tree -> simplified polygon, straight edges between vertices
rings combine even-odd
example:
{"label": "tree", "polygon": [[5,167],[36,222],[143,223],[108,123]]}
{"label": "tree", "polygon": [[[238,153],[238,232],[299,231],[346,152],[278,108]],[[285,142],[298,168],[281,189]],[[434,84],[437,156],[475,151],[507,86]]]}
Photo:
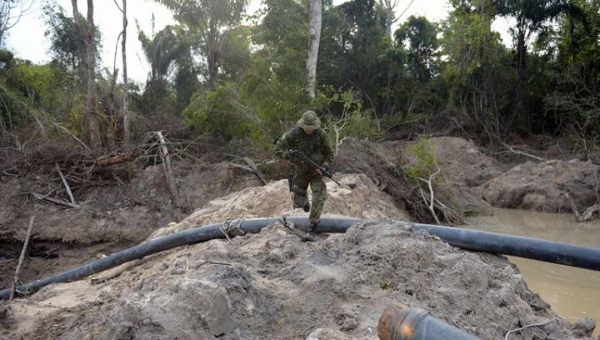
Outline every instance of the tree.
{"label": "tree", "polygon": [[408,46],[408,60],[410,69],[414,79],[421,81],[426,81],[430,79],[434,76],[434,71],[433,66],[434,62],[433,53],[438,47],[437,30],[435,26],[424,17],[419,17],[411,16],[395,33],[396,43],[400,46]]}
{"label": "tree", "polygon": [[[86,79],[87,70],[86,47],[83,37],[74,19],[66,15],[63,8],[59,6],[48,5],[43,8],[45,22],[47,26],[45,33],[46,38],[50,39],[50,53],[54,61],[72,75],[75,81],[74,86],[80,85],[83,86],[83,83]],[[100,39],[99,33],[96,31],[96,46],[98,46]]]}
{"label": "tree", "polygon": [[96,64],[95,57],[96,50],[95,45],[95,38],[96,29],[94,23],[94,7],[93,0],[87,0],[87,23],[82,20],[82,16],[78,9],[77,0],[71,0],[73,8],[73,14],[77,25],[84,40],[86,48],[86,57],[88,72],[87,99],[86,104],[86,114],[88,118],[90,133],[91,144],[92,148],[100,148],[102,145],[100,131],[99,121],[96,109],[95,76],[95,68]]}
{"label": "tree", "polygon": [[224,33],[233,28],[241,22],[243,12],[247,4],[247,0],[155,0],[173,11],[177,20],[188,28],[188,33],[197,36],[196,49],[201,52],[202,57],[206,59],[208,70],[207,85],[209,90],[216,91],[216,83],[219,71],[219,64],[222,57],[222,50]]}
{"label": "tree", "polygon": [[386,37],[391,37],[391,29],[392,25],[398,21],[406,12],[411,6],[415,0],[410,0],[409,4],[406,7],[398,17],[394,13],[401,0],[380,0],[379,3],[381,7],[385,14],[385,31]]}
{"label": "tree", "polygon": [[551,88],[546,91],[544,100],[546,107],[546,121],[547,131],[552,133],[570,131],[567,133],[578,135],[584,153],[595,144],[589,141],[599,142],[600,136],[600,44],[598,37],[600,33],[600,0],[575,0],[574,4],[581,8],[586,18],[585,23],[570,17],[566,17],[559,21],[560,24],[555,35],[551,37],[552,44],[557,47],[556,62],[551,69]]}
{"label": "tree", "polygon": [[318,56],[322,22],[322,0],[310,0],[309,19],[309,48],[308,57],[306,61],[306,66],[308,81],[307,91],[310,97],[314,100],[315,96],[316,75]]}
{"label": "tree", "polygon": [[365,111],[372,110],[376,112],[381,111],[380,99],[382,95],[389,97],[385,92],[389,84],[390,67],[396,66],[390,61],[396,57],[390,58],[389,50],[392,46],[389,38],[385,36],[385,15],[375,0],[353,0],[329,9],[325,12],[319,64],[318,82],[324,86],[329,85],[342,92],[353,88],[359,93],[359,97],[365,100]]}
{"label": "tree", "polygon": [[494,0],[493,4],[497,9],[500,16],[516,18],[516,23],[515,27],[511,29],[516,50],[515,51],[514,60],[516,72],[515,103],[514,107],[507,119],[509,121],[513,118],[514,114],[522,112],[522,94],[526,67],[527,41],[535,34],[547,29],[547,25],[562,14],[566,13],[575,17],[581,17],[581,10],[568,0]]}
{"label": "tree", "polygon": [[496,12],[490,0],[452,0],[454,9],[443,24],[443,37],[441,41],[442,54],[444,61],[441,67],[441,75],[447,83],[450,91],[450,104],[452,108],[457,108],[470,118],[476,127],[486,132],[491,141],[495,141],[503,128],[502,116],[509,110],[512,101],[510,97],[514,82],[514,76],[509,67],[510,63],[510,55],[501,42],[499,34],[492,30],[492,24]]}
{"label": "tree", "polygon": [[[144,99],[141,103],[142,112],[149,113],[156,113],[162,111],[181,111],[189,103],[189,99],[197,87],[197,74],[191,54],[191,42],[192,36],[188,35],[180,26],[167,26],[159,32],[154,33],[154,20],[153,20],[151,36],[147,36],[138,26],[138,37],[147,60],[150,64],[151,68],[144,92]],[[170,87],[172,85],[169,80],[174,77],[178,98],[171,100],[172,95]]]}
{"label": "tree", "polygon": [[[4,47],[5,38],[7,31],[13,27],[20,21],[21,17],[29,11],[35,0],[2,0],[0,3],[0,47]],[[20,6],[18,15],[13,15],[15,10],[15,9]],[[29,2],[27,5],[27,1]]]}
{"label": "tree", "polygon": [[115,0],[115,3],[119,9],[122,13],[123,22],[122,41],[122,52],[123,74],[123,106],[122,110],[123,120],[123,133],[124,147],[127,149],[129,146],[130,139],[129,114],[129,88],[127,68],[126,46],[127,36],[127,28],[128,24],[127,15],[127,1],[123,0],[122,9]]}

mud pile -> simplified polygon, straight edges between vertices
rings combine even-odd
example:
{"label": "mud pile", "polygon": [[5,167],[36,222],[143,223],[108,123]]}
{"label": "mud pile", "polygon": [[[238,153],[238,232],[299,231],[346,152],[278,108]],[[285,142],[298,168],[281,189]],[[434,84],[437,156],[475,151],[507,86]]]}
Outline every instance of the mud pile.
{"label": "mud pile", "polygon": [[[491,179],[502,174],[502,168],[494,159],[486,155],[471,141],[455,137],[434,137],[427,141],[441,171],[439,175],[435,178],[436,198],[439,197],[460,212],[467,215],[475,212],[484,213],[488,210],[489,204],[481,198],[481,194],[474,189]],[[398,145],[401,149],[404,157],[403,167],[411,167],[419,162],[412,149],[415,142]]]}
{"label": "mud pile", "polygon": [[320,236],[315,244],[304,243],[281,226],[274,225],[263,230],[260,234],[237,237],[230,241],[218,240],[170,251],[103,285],[89,286],[84,282],[57,285],[47,288],[27,301],[18,301],[11,306],[4,323],[10,329],[2,334],[8,339],[19,338],[16,334],[27,324],[29,332],[19,333],[23,339],[205,339],[217,337],[223,339],[322,339],[376,339],[377,321],[384,307],[394,302],[422,308],[444,320],[483,339],[501,339],[510,330],[526,325],[558,318],[546,326],[526,330],[510,339],[574,339],[569,323],[561,319],[536,295],[530,292],[515,267],[501,257],[458,250],[423,232],[413,233],[392,222],[373,222],[354,226],[344,235]]}
{"label": "mud pile", "polygon": [[[0,337],[10,339],[219,339],[376,339],[377,322],[383,309],[390,303],[400,303],[421,308],[453,325],[484,339],[502,339],[508,331],[527,325],[557,318],[546,326],[530,328],[512,335],[510,339],[576,339],[571,328],[579,328],[558,317],[546,303],[528,289],[517,269],[503,257],[463,251],[452,247],[425,232],[413,232],[383,216],[401,217],[405,214],[364,175],[338,176],[344,187],[336,188],[329,183],[328,213],[377,219],[353,226],[345,235],[318,235],[316,243],[302,243],[298,236],[279,225],[268,226],[259,234],[236,237],[231,240],[216,240],[175,249],[151,256],[148,261],[107,282],[97,285],[84,281],[48,286],[28,299],[19,299],[0,311]],[[154,236],[167,234],[197,225],[228,219],[292,214],[286,181],[277,181],[263,187],[249,188],[213,201],[180,223],[160,230]]]}
{"label": "mud pile", "polygon": [[[264,217],[294,216],[302,210],[293,210],[287,179],[271,182],[267,186],[247,188],[212,201],[177,224],[156,230],[149,238],[151,239],[196,227],[229,220]],[[384,193],[364,174],[350,174],[346,175],[335,175],[342,187],[326,179],[328,198],[325,203],[323,216],[345,216],[365,219],[388,218],[400,221],[411,221],[410,216],[405,212],[397,208],[392,198]],[[309,200],[311,200],[311,193],[309,189]]]}
{"label": "mud pile", "polygon": [[491,204],[499,207],[527,209],[548,212],[568,212],[572,209],[566,196],[567,192],[574,200],[578,209],[582,210],[594,204],[598,199],[598,191],[600,187],[600,167],[589,161],[584,163],[576,159],[571,161],[554,160],[538,163],[529,161],[513,168],[501,175],[492,179],[477,189],[484,199]]}
{"label": "mud pile", "polygon": [[[154,231],[172,221],[178,221],[187,215],[183,211],[191,212],[218,197],[258,184],[255,175],[229,168],[227,162],[208,165],[179,162],[174,170],[177,179],[182,207],[178,209],[172,204],[162,165],[151,166],[139,171],[131,181],[126,183],[117,179],[85,191],[73,190],[77,201],[83,206],[78,210],[33,199],[29,193],[51,194],[54,199],[68,200],[59,177],[47,174],[33,176],[29,178],[3,177],[0,181],[0,272],[14,272],[21,249],[21,243],[25,236],[29,220],[32,215],[36,216],[29,253],[21,273],[21,281],[26,282],[58,273],[91,261],[99,253],[109,253],[130,247],[143,241]],[[5,289],[11,282],[10,275],[0,276],[0,288]]]}

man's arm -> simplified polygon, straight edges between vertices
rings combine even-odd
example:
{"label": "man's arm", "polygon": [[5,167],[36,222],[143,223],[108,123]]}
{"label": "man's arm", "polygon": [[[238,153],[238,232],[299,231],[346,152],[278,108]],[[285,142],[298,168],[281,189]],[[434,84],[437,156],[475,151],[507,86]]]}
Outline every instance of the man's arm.
{"label": "man's arm", "polygon": [[[289,150],[285,147],[281,141],[277,140],[275,144],[275,149],[274,147],[273,153],[276,158],[287,160],[290,156],[289,154]],[[281,139],[284,143],[288,145],[292,145],[292,130],[288,131],[283,135]]]}

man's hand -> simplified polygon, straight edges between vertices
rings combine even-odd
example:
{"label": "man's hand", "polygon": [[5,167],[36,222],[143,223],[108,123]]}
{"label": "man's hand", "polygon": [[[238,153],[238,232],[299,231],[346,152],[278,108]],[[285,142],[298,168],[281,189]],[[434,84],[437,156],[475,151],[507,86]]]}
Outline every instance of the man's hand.
{"label": "man's hand", "polygon": [[323,176],[323,174],[321,170],[322,169],[315,169],[315,170],[319,175]]}
{"label": "man's hand", "polygon": [[294,164],[298,164],[300,161],[300,159],[293,153],[289,153],[286,158],[290,163]]}

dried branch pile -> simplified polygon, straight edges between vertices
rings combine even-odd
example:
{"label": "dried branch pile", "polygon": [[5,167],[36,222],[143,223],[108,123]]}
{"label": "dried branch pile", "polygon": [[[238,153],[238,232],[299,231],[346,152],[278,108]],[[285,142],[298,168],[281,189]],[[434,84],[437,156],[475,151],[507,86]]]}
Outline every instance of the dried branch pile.
{"label": "dried branch pile", "polygon": [[377,151],[374,145],[368,142],[358,141],[354,139],[346,139],[339,149],[335,166],[336,170],[346,173],[364,173],[376,183],[380,189],[393,197],[398,207],[407,211],[416,221],[423,222],[433,222],[429,209],[424,203],[420,195],[419,187],[409,183],[402,169],[396,164],[387,159],[384,155]]}

